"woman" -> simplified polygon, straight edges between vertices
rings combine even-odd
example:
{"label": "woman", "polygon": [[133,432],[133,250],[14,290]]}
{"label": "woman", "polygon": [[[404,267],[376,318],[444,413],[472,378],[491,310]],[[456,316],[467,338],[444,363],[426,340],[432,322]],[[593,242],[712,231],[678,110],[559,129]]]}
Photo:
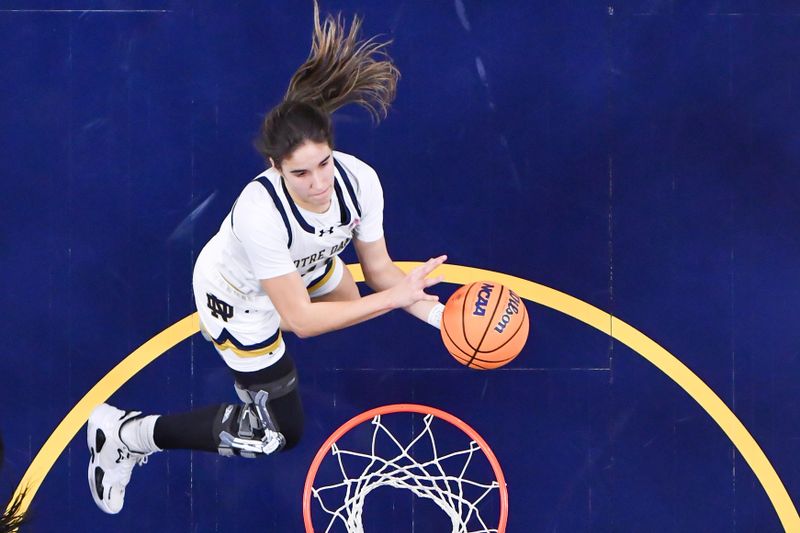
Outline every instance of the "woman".
{"label": "woman", "polygon": [[[135,464],[143,464],[151,453],[167,449],[203,450],[253,458],[291,448],[299,441],[303,428],[303,413],[294,363],[284,344],[281,332],[290,331],[303,338],[355,325],[399,307],[439,328],[443,306],[424,290],[442,279],[425,279],[446,257],[433,258],[407,275],[394,265],[388,254],[382,228],[383,195],[376,171],[353,156],[334,151],[330,114],[344,104],[355,103],[367,109],[377,119],[385,117],[393,99],[399,73],[384,49],[388,43],[359,39],[360,20],[356,17],[347,33],[341,18],[328,16],[321,26],[317,4],[311,54],[293,76],[284,100],[267,114],[255,145],[272,166],[247,185],[214,236],[199,255],[194,271],[193,286],[202,332],[233,372],[236,390],[243,403],[216,405],[182,414],[160,416],[120,410],[103,403],[89,417],[87,441],[90,449],[89,482],[94,501],[105,513],[118,513],[123,506],[124,492]],[[376,293],[361,298],[354,281],[338,255],[352,240],[367,282]]]}

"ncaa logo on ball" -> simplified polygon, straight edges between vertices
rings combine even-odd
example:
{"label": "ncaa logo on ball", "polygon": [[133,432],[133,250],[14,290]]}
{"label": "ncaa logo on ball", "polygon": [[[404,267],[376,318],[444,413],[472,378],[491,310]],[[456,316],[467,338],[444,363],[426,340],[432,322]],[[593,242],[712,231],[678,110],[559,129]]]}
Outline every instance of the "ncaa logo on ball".
{"label": "ncaa logo on ball", "polygon": [[492,291],[494,287],[488,283],[483,283],[477,295],[476,300],[474,306],[473,316],[485,316],[486,311],[486,307],[491,296]]}

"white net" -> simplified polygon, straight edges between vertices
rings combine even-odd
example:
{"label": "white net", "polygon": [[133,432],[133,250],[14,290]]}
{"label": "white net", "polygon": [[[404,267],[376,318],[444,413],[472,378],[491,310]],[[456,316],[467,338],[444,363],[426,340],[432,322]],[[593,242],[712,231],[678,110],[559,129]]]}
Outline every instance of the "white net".
{"label": "white net", "polygon": [[448,517],[454,533],[482,533],[497,532],[497,526],[491,527],[481,515],[480,504],[492,494],[497,494],[499,485],[495,478],[481,482],[468,479],[472,463],[486,460],[477,441],[469,440],[466,448],[442,453],[438,450],[432,424],[435,418],[431,413],[424,416],[422,431],[406,444],[401,443],[378,414],[372,420],[373,427],[370,450],[356,451],[344,449],[334,442],[330,449],[338,464],[342,480],[336,483],[312,488],[312,494],[327,517],[326,533],[344,528],[349,533],[363,533],[363,511],[367,496],[378,488],[386,486],[410,491],[418,497],[433,501]]}

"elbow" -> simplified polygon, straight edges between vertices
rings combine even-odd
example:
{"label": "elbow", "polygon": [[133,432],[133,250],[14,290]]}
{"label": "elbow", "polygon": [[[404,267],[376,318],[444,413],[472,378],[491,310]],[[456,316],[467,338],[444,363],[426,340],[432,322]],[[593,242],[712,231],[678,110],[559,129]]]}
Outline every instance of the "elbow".
{"label": "elbow", "polygon": [[306,330],[302,330],[296,328],[292,330],[295,335],[299,338],[301,339],[305,339],[314,336],[309,334]]}
{"label": "elbow", "polygon": [[374,281],[368,278],[364,278],[364,282],[367,287],[374,292],[380,292],[380,290],[374,282]]}
{"label": "elbow", "polygon": [[364,271],[364,282],[371,290],[375,292],[379,292],[386,288],[383,283],[380,282],[380,277],[376,276],[369,272]]}
{"label": "elbow", "polygon": [[306,329],[304,330],[296,331],[294,332],[297,337],[301,339],[304,339],[317,336],[321,334],[323,332]]}
{"label": "elbow", "polygon": [[284,331],[288,331],[293,333],[299,338],[303,339],[315,336],[320,333],[316,331],[310,326],[312,325],[302,321],[287,321],[288,322],[285,326],[281,326]]}
{"label": "elbow", "polygon": [[362,265],[364,280],[367,286],[375,292],[379,292],[390,288],[394,286],[404,278],[406,274],[389,259],[386,262],[377,266],[368,267]]}

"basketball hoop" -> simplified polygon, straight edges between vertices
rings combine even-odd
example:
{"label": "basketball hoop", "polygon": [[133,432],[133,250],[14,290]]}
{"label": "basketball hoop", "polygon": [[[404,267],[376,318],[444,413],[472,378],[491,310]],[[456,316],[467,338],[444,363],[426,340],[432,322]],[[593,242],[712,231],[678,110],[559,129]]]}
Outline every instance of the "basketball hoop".
{"label": "basketball hoop", "polygon": [[[377,488],[386,486],[409,491],[417,497],[433,501],[447,516],[452,526],[452,533],[505,533],[508,510],[508,495],[504,475],[497,459],[482,437],[467,424],[451,414],[435,408],[413,404],[392,404],[372,409],[354,417],[336,430],[323,444],[312,461],[304,486],[303,510],[306,533],[344,531],[351,533],[363,533],[363,511],[366,497]],[[401,431],[392,432],[390,419],[408,417],[413,421],[415,414],[423,415],[421,431],[403,440]],[[355,428],[368,421],[372,424],[371,434],[358,443],[344,442]],[[325,457],[331,457],[338,470],[330,467],[329,479],[317,479]],[[447,436],[455,435],[458,441],[455,451],[450,449],[450,443],[437,442],[435,431]],[[497,518],[481,515],[482,507],[492,508],[492,514],[500,512]],[[406,423],[400,426],[406,433],[412,424]],[[360,429],[370,431],[366,425]]]}

